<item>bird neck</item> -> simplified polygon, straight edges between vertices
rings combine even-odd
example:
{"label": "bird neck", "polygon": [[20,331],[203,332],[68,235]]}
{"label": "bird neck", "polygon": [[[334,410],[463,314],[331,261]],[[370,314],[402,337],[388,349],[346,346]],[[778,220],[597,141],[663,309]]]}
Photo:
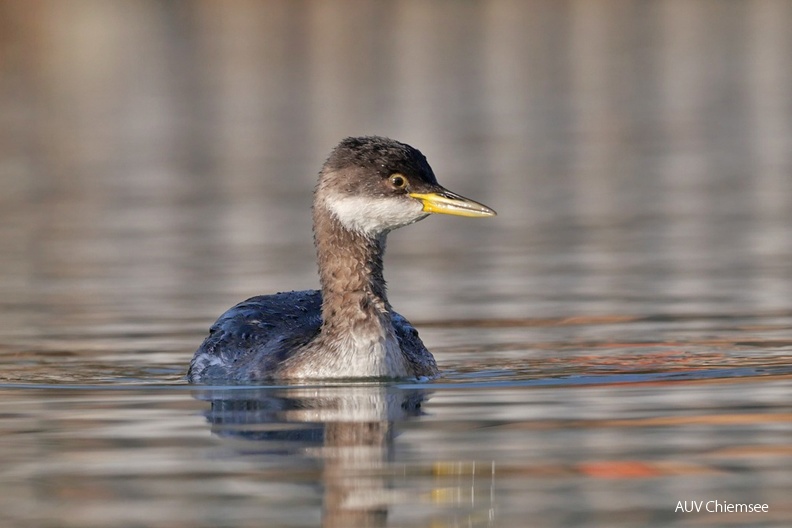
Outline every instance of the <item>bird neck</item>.
{"label": "bird neck", "polygon": [[383,275],[383,260],[386,234],[374,237],[345,228],[335,216],[322,206],[314,206],[314,233],[322,294],[322,309],[323,327],[327,329],[340,325],[345,327],[370,324],[380,325],[390,323],[390,305],[387,299],[386,284]]}
{"label": "bird neck", "polygon": [[309,362],[303,366],[311,376],[322,377],[328,371],[343,372],[350,377],[403,377],[411,374],[410,367],[403,353],[394,328],[383,275],[383,257],[385,246],[385,234],[370,236],[356,230],[345,227],[334,214],[327,209],[320,199],[314,205],[314,230],[322,292],[322,324],[319,335],[309,345],[311,352],[321,351],[321,361],[316,365]]}

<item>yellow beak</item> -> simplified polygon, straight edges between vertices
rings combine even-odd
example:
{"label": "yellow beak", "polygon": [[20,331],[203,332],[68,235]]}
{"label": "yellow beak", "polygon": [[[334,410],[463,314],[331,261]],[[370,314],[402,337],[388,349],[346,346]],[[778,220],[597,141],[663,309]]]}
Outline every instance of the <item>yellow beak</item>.
{"label": "yellow beak", "polygon": [[497,213],[489,207],[444,189],[440,191],[429,193],[409,193],[409,196],[422,202],[424,212],[444,214],[469,217],[484,217],[495,216]]}

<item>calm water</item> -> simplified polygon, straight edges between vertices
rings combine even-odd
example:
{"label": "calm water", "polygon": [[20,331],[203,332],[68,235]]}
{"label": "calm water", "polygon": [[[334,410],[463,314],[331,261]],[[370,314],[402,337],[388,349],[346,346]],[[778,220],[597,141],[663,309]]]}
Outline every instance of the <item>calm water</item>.
{"label": "calm water", "polygon": [[[792,50],[792,5],[787,2],[591,2],[225,2],[161,3],[0,1],[0,278],[0,527],[332,527],[789,526],[792,522]],[[231,304],[257,293],[316,287],[309,213],[312,186],[323,157],[341,137],[369,133],[388,135],[421,147],[444,185],[499,210],[491,221],[435,217],[390,235],[386,267],[392,304],[415,323],[445,374],[431,383],[219,387],[188,386],[183,378],[190,357],[214,319]],[[678,502],[767,503],[768,513],[680,513]]]}

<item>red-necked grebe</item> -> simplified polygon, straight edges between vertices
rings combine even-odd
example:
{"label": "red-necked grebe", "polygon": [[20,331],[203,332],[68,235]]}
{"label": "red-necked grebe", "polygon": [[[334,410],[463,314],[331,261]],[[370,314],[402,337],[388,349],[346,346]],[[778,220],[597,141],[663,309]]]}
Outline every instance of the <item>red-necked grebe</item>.
{"label": "red-necked grebe", "polygon": [[313,226],[321,286],[321,290],[297,291],[254,297],[231,308],[212,325],[209,335],[196,352],[190,364],[188,379],[192,382],[245,381],[288,379],[390,378],[433,377],[439,373],[435,359],[422,343],[415,328],[402,316],[393,311],[387,298],[383,269],[383,256],[387,232],[421,220],[431,213],[487,218],[496,214],[492,209],[451,192],[439,185],[425,157],[416,148],[384,137],[359,137],[344,139],[332,152],[321,170],[313,205]]}

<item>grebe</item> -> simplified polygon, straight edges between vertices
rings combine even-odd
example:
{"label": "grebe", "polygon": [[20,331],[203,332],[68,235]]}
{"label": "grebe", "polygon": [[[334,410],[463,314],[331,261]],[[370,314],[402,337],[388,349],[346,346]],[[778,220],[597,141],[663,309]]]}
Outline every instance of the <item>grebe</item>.
{"label": "grebe", "polygon": [[322,290],[294,291],[250,298],[229,309],[210,327],[210,332],[192,359],[187,376],[190,382],[247,381],[290,379],[388,378],[433,377],[439,373],[436,361],[423,344],[416,330],[404,317],[393,311],[387,297],[383,269],[383,257],[387,234],[392,230],[414,223],[434,213],[473,217],[495,216],[496,212],[484,205],[451,192],[440,186],[425,157],[415,148],[388,138],[371,136],[344,139],[331,153],[321,170],[313,201],[313,229]]}

